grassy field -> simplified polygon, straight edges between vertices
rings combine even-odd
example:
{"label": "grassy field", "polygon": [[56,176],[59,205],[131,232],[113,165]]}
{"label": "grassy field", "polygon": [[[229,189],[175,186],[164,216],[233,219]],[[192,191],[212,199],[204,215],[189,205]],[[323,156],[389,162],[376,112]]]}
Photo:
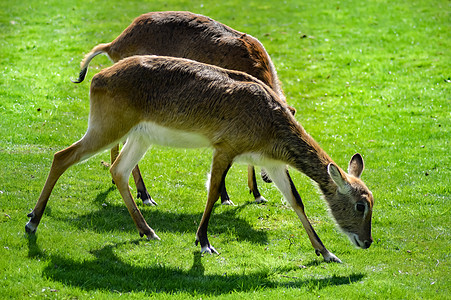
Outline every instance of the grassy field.
{"label": "grassy field", "polygon": [[[141,1],[68,1],[0,0],[0,299],[42,298],[57,299],[77,299],[156,298],[161,299],[204,298],[288,299],[292,298],[361,299],[451,299],[450,225],[451,177],[450,143],[451,117],[451,30],[449,1],[399,0],[253,1]],[[307,177],[292,170],[293,179],[305,202],[306,212],[325,245],[345,263],[328,265],[315,255],[305,232],[293,211],[281,201],[281,195],[274,186],[258,180],[262,194],[270,201],[262,205],[254,204],[247,190],[245,166],[237,165],[230,170],[227,183],[235,207],[216,205],[209,229],[210,240],[221,255],[201,256],[193,242],[206,200],[205,183],[211,162],[211,149],[188,150],[153,147],[142,160],[141,169],[151,194],[160,206],[140,208],[149,224],[160,235],[161,241],[148,241],[140,238],[108,171],[100,162],[109,160],[109,153],[104,153],[68,170],[56,185],[36,236],[25,235],[26,215],[34,206],[46,178],[54,153],[82,137],[87,127],[89,82],[95,72],[112,64],[107,58],[100,56],[93,59],[86,82],[76,85],[69,81],[78,75],[80,59],[96,44],[111,41],[139,14],[161,10],[186,10],[207,15],[236,29],[258,37],[273,59],[289,103],[297,109],[297,119],[342,168],[356,151],[362,153],[366,163],[363,179],[372,191],[376,202],[373,215],[373,245],[367,250],[356,249],[336,227],[316,189]]]}

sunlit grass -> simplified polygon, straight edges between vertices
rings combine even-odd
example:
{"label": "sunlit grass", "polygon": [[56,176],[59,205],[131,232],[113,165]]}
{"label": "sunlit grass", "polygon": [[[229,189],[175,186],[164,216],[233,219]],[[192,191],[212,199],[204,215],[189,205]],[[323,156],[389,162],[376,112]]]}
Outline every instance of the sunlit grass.
{"label": "sunlit grass", "polygon": [[[451,167],[449,155],[451,75],[449,1],[401,1],[229,1],[225,2],[207,1],[48,1],[0,1],[0,277],[1,298],[91,298],[102,299],[155,297],[159,299],[178,298],[340,298],[345,299],[450,298],[450,233]],[[270,201],[263,205],[255,205],[247,191],[245,166],[233,166],[226,179],[235,208],[216,205],[209,229],[210,239],[220,256],[200,256],[194,238],[206,201],[205,183],[211,162],[211,150],[188,150],[153,147],[140,162],[145,181],[158,207],[139,206],[149,224],[163,240],[147,241],[140,238],[108,171],[100,162],[109,160],[109,153],[103,153],[66,171],[56,186],[36,236],[24,235],[25,215],[32,209],[44,183],[54,153],[82,137],[87,127],[89,79],[112,62],[101,56],[94,58],[86,81],[77,86],[68,80],[78,75],[80,59],[97,43],[112,41],[138,14],[159,10],[188,10],[206,15],[258,38],[265,45],[275,64],[289,103],[297,109],[296,117],[340,166],[345,167],[353,153],[361,152],[367,165],[362,177],[375,195],[376,203],[373,219],[374,244],[366,251],[355,249],[336,228],[316,189],[309,179],[293,170],[292,176],[305,203],[307,214],[325,245],[343,260],[344,264],[327,264],[315,255],[303,229],[292,210],[281,201],[281,195],[273,186],[259,182],[262,193]]]}

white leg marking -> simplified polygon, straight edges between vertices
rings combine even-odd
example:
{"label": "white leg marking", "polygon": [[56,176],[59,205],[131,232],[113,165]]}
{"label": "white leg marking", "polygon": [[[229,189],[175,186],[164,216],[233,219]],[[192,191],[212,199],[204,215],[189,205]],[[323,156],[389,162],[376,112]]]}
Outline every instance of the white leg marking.
{"label": "white leg marking", "polygon": [[128,179],[132,171],[135,166],[139,162],[146,152],[150,145],[150,141],[143,136],[139,131],[135,131],[130,134],[124,147],[119,155],[120,159],[118,160],[118,164],[114,166],[115,172]]}
{"label": "white leg marking", "polygon": [[213,246],[210,245],[208,246],[201,247],[201,253],[207,253],[211,255],[211,254],[215,253],[216,254],[220,254],[217,251]]}
{"label": "white leg marking", "polygon": [[260,196],[256,198],[255,201],[257,203],[264,203],[269,201],[267,200],[262,196]]}
{"label": "white leg marking", "polygon": [[207,179],[205,185],[207,192],[209,191],[210,187],[211,173],[207,173]]}
{"label": "white leg marking", "polygon": [[232,206],[236,206],[230,199],[222,203],[222,205]]}
{"label": "white leg marking", "polygon": [[327,253],[323,254],[323,257],[326,262],[333,262],[342,263],[342,261],[332,253],[328,251]]}
{"label": "white leg marking", "polygon": [[265,169],[268,174],[273,181],[276,186],[280,191],[283,195],[286,201],[291,204],[293,205],[295,202],[294,196],[293,196],[289,180],[288,179],[286,172],[287,170],[285,165],[281,164],[282,165],[276,165],[268,167],[265,167]]}
{"label": "white leg marking", "polygon": [[144,202],[143,200],[143,204],[147,206],[155,206],[155,204],[148,199],[147,198]]}
{"label": "white leg marking", "polygon": [[27,232],[33,233],[34,232],[36,232],[37,225],[33,223],[30,221],[26,224]]}

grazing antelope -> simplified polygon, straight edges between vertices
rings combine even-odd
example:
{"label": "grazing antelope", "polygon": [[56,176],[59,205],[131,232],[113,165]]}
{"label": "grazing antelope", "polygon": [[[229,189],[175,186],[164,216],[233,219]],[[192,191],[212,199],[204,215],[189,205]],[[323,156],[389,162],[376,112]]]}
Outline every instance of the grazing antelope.
{"label": "grazing antelope", "polygon": [[220,190],[229,169],[234,162],[243,162],[264,167],[278,188],[299,217],[317,254],[321,254],[326,261],[341,262],[338,258],[326,249],[307,218],[301,198],[296,189],[287,169],[289,165],[304,173],[317,183],[339,226],[356,246],[367,249],[372,244],[371,223],[373,196],[360,178],[364,165],[361,155],[356,153],[349,162],[348,174],[338,167],[296,120],[274,91],[250,75],[180,58],[149,56],[133,56],[101,71],[93,77],[90,92],[90,110],[88,128],[83,138],[69,147],[56,153],[46,182],[35,207],[29,215],[30,219],[25,228],[30,234],[36,231],[51,192],[59,177],[72,165],[110,147],[119,141],[127,139],[125,146],[111,167],[110,172],[141,236],[146,235],[148,239],[159,239],[155,232],[149,227],[135,203],[129,189],[128,180],[133,168],[152,144],[157,144],[175,147],[213,147],[213,155],[206,206],[196,236],[196,244],[201,243],[201,252],[218,253],[207,238],[207,228],[213,206],[220,196]]}
{"label": "grazing antelope", "polygon": [[[264,82],[276,92],[280,100],[285,101],[285,97],[283,93],[273,64],[263,45],[256,39],[249,35],[237,31],[208,17],[188,12],[151,12],[137,17],[112,43],[100,44],[93,48],[85,57],[81,64],[81,70],[78,78],[74,83],[81,83],[87,74],[89,62],[98,54],[105,53],[115,62],[130,56],[151,54],[186,58],[228,69],[242,71],[251,75]],[[146,188],[138,166],[132,172],[138,192],[138,197],[142,199],[143,203],[149,205],[156,204],[150,196]],[[255,171],[253,166],[248,167],[248,186],[256,201],[261,202],[267,201],[259,192],[255,176]],[[225,185],[221,189],[221,199],[223,204],[233,204],[228,196]],[[119,153],[119,146],[117,145],[111,150],[111,160],[113,163]],[[267,177],[263,176],[265,181],[270,181]],[[294,108],[290,107],[291,112],[295,112]]]}

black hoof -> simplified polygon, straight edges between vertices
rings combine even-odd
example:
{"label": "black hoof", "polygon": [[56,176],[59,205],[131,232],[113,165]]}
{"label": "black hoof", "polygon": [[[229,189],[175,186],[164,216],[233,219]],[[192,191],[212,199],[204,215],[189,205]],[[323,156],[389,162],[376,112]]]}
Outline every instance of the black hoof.
{"label": "black hoof", "polygon": [[138,191],[137,194],[137,198],[140,198],[142,201],[144,205],[151,206],[156,206],[158,205],[151,197],[147,192],[145,193],[144,194]]}
{"label": "black hoof", "polygon": [[33,229],[28,226],[28,225],[29,224],[25,225],[25,229],[26,233],[31,234],[35,234],[36,232],[36,228]]}

